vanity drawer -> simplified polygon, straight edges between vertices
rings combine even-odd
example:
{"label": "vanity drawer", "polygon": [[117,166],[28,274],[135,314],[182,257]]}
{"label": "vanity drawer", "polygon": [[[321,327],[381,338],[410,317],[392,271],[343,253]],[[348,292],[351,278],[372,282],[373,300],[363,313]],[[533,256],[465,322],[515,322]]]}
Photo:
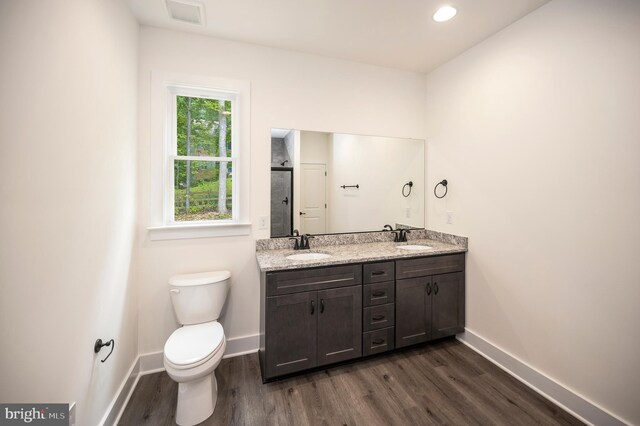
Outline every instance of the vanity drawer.
{"label": "vanity drawer", "polygon": [[394,279],[394,262],[384,262],[368,264],[365,264],[363,268],[363,280],[365,284],[374,283],[392,280]]}
{"label": "vanity drawer", "polygon": [[394,326],[395,320],[395,314],[394,303],[370,307],[368,307],[363,309],[363,331],[369,331]]}
{"label": "vanity drawer", "polygon": [[463,252],[460,254],[416,258],[396,261],[396,279],[406,279],[432,275],[464,271],[465,261],[465,256]]}
{"label": "vanity drawer", "polygon": [[363,306],[365,307],[386,304],[394,302],[395,288],[395,281],[388,281],[374,284],[368,284],[363,286]]}
{"label": "vanity drawer", "polygon": [[395,336],[394,335],[394,327],[391,327],[382,329],[363,333],[363,356],[385,352],[394,349]]}
{"label": "vanity drawer", "polygon": [[266,273],[266,290],[267,296],[272,296],[317,290],[358,285],[362,283],[362,265],[345,265],[329,267]]}

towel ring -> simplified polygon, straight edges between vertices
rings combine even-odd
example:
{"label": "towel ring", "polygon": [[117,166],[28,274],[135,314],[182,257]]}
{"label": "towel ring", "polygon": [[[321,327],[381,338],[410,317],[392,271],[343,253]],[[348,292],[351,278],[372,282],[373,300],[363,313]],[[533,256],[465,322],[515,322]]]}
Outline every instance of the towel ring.
{"label": "towel ring", "polygon": [[[435,187],[434,188],[434,193],[435,197],[440,199],[445,197],[448,191],[448,183],[446,179],[445,179],[438,183],[437,183]],[[443,186],[445,190],[443,194],[440,197],[437,193],[437,187],[441,185]]]}
{"label": "towel ring", "polygon": [[[413,183],[414,182],[410,181],[406,183],[405,183],[402,188],[402,194],[404,197],[408,197],[411,194]],[[408,186],[409,189],[407,193],[405,195],[405,188]]]}

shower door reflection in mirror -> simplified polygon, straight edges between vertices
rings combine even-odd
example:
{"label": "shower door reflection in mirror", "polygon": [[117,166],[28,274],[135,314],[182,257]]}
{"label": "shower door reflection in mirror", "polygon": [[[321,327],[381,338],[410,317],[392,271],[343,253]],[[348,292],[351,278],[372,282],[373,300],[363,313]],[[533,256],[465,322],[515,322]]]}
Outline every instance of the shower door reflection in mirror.
{"label": "shower door reflection in mirror", "polygon": [[293,225],[292,217],[293,207],[292,201],[293,191],[293,168],[279,167],[272,167],[271,172],[271,207],[270,212],[271,216],[271,237],[279,237],[292,235]]}

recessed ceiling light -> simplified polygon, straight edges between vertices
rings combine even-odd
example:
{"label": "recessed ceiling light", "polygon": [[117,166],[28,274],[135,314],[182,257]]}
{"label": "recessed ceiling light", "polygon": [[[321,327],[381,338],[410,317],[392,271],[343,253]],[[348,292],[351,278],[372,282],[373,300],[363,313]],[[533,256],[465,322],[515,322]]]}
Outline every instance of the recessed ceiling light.
{"label": "recessed ceiling light", "polygon": [[457,13],[457,9],[451,6],[442,6],[434,13],[433,18],[436,22],[442,22],[447,21],[453,18]]}

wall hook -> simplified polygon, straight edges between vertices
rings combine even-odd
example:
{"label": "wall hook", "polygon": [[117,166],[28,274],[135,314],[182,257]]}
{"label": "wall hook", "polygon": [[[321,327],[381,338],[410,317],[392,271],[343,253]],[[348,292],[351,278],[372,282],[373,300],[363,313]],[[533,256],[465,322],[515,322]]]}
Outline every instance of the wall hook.
{"label": "wall hook", "polygon": [[115,343],[114,339],[109,340],[107,343],[103,343],[102,339],[97,339],[94,345],[94,353],[98,353],[104,346],[111,347],[109,354],[100,362],[104,363],[111,355],[112,354],[115,347]]}
{"label": "wall hook", "polygon": [[[444,198],[446,195],[448,191],[448,186],[447,188],[448,183],[446,179],[445,179],[436,184],[436,185],[434,188],[434,194],[436,197],[437,198]],[[443,186],[445,190],[443,194],[440,197],[437,193],[437,187],[441,185]]]}

